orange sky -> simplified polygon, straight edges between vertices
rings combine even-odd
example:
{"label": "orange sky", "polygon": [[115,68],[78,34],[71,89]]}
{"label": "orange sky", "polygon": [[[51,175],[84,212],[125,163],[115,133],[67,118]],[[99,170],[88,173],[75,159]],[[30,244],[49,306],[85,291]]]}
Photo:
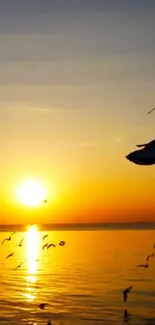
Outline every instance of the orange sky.
{"label": "orange sky", "polygon": [[[146,116],[146,112],[154,106],[155,83],[154,78],[155,71],[154,20],[155,4],[149,7],[137,6],[135,1],[130,0],[130,7],[119,1],[117,3],[91,0],[89,5],[82,0],[73,5],[66,0],[66,8],[49,3],[47,7],[31,7],[29,1],[24,5],[9,7],[5,4],[0,13],[0,40],[2,47],[0,54],[0,145],[1,149],[0,172],[0,207],[1,223],[18,223],[85,222],[111,222],[147,220],[155,220],[155,205],[154,201],[155,185],[155,166],[145,167],[137,166],[126,160],[125,155],[136,148],[136,144],[148,142],[154,138],[155,114]],[[30,179],[35,179],[43,183],[48,192],[46,205],[42,204],[40,207],[32,208],[21,205],[16,194],[19,181],[24,182]]]}

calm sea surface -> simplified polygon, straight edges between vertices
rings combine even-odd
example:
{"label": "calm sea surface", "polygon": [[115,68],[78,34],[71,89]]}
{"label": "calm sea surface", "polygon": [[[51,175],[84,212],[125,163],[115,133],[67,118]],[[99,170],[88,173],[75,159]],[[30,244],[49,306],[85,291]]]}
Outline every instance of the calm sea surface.
{"label": "calm sea surface", "polygon": [[[137,264],[145,263],[146,256],[154,251],[153,247],[155,240],[155,230],[111,230],[99,230],[41,231],[32,226],[25,232],[17,232],[12,236],[12,240],[0,244],[0,324],[40,324],[45,325],[50,318],[52,324],[74,324],[78,325],[113,324],[123,324],[129,320],[129,324],[155,324],[155,257],[150,260],[148,269],[141,269],[136,267]],[[128,297],[128,301],[124,303],[121,290],[133,284],[133,288]],[[46,233],[48,236],[43,242],[53,243],[58,246],[42,250],[43,241],[42,238]],[[9,227],[7,231],[0,231],[0,242],[11,234]],[[49,304],[43,311],[39,307],[40,302]],[[126,309],[130,315],[127,319],[124,319],[124,310]],[[23,247],[19,247],[18,245],[24,236]],[[62,247],[58,245],[62,239],[66,244]],[[13,256],[7,259],[7,255],[14,252]],[[23,263],[18,270],[14,269],[21,263]]]}

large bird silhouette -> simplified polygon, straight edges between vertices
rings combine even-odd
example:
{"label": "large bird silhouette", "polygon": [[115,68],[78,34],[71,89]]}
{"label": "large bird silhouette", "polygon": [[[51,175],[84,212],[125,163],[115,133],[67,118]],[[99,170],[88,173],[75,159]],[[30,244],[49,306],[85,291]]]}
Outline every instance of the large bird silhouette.
{"label": "large bird silhouette", "polygon": [[142,147],[142,149],[134,151],[130,153],[126,156],[127,159],[133,163],[138,164],[136,165],[141,165],[146,166],[155,164],[155,140],[153,140],[148,143],[144,144],[140,144],[136,146],[140,148]]}

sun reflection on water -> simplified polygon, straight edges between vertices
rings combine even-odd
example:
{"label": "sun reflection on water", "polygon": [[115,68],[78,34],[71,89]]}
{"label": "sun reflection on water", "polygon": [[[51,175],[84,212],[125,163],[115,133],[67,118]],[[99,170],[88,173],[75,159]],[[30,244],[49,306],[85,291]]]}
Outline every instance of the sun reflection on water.
{"label": "sun reflection on water", "polygon": [[36,260],[38,259],[39,251],[39,234],[38,230],[36,226],[31,226],[28,230],[26,234],[26,244],[27,258],[28,274],[34,275],[35,273],[36,275],[37,266],[38,264]]}
{"label": "sun reflection on water", "polygon": [[32,301],[34,300],[36,296],[35,293],[35,289],[36,275],[38,263],[37,260],[39,256],[39,234],[38,230],[36,226],[31,226],[28,230],[26,234],[26,248],[27,264],[28,274],[26,277],[27,291],[25,295],[27,299],[27,301]]}

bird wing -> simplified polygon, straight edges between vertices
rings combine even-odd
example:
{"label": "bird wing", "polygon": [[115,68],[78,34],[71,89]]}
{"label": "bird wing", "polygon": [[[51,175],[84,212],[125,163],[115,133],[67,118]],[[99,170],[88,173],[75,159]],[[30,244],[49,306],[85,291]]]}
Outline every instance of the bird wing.
{"label": "bird wing", "polygon": [[23,237],[19,245],[22,245],[24,239]]}
{"label": "bird wing", "polygon": [[154,109],[155,111],[155,108],[151,109],[148,113],[147,111],[147,115],[151,113],[151,111],[152,113]]}
{"label": "bird wing", "polygon": [[141,264],[143,265],[137,265],[137,267],[144,267],[146,265]]}
{"label": "bird wing", "polygon": [[131,286],[127,288],[127,291],[131,290],[133,286]]}
{"label": "bird wing", "polygon": [[4,239],[1,244],[3,244],[6,240],[7,239]]}
{"label": "bird wing", "polygon": [[5,258],[8,258],[12,256],[14,254],[12,253],[10,254]]}
{"label": "bird wing", "polygon": [[148,144],[147,143],[145,144],[141,144],[135,145],[138,147],[144,147]]}

